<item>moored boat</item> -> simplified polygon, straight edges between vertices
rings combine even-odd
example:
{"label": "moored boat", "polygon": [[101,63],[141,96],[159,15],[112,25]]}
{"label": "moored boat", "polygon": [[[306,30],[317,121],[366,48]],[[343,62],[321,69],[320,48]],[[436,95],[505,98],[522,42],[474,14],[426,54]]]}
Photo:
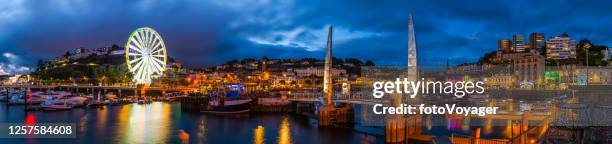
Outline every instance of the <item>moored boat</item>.
{"label": "moored boat", "polygon": [[25,100],[23,94],[20,92],[12,92],[9,96],[8,103],[11,104],[25,104]]}
{"label": "moored boat", "polygon": [[4,91],[0,91],[0,101],[8,101],[9,96],[8,95],[8,90],[2,90]]}
{"label": "moored boat", "polygon": [[107,102],[103,100],[103,95],[102,97],[100,93],[97,93],[99,94],[95,96],[95,99],[94,96],[90,96],[92,97],[91,101],[90,99],[88,103],[86,106],[86,107],[91,108],[96,108],[103,107],[103,106],[108,104]]}
{"label": "moored boat", "polygon": [[51,97],[63,97],[69,95],[70,95],[70,93],[61,91],[56,92],[54,91],[47,91],[43,92],[36,92],[28,93],[27,98],[27,103],[30,104],[40,104],[44,102],[45,100],[50,98]]}
{"label": "moored boat", "polygon": [[239,95],[239,91],[237,90],[229,90],[231,91],[226,91],[225,94],[220,94],[225,96],[223,97],[214,97],[208,102],[208,106],[204,113],[227,115],[236,114],[247,113],[250,111],[251,105],[251,98],[245,97],[240,97]]}
{"label": "moored boat", "polygon": [[87,102],[88,104],[88,99],[84,97],[76,96],[67,96],[69,97],[65,97],[67,101],[67,102],[71,103],[73,106],[74,107],[79,107],[86,106]]}
{"label": "moored boat", "polygon": [[139,104],[147,104],[153,102],[151,100],[143,97],[139,97],[141,98],[137,98],[136,102]]}
{"label": "moored boat", "polygon": [[45,101],[41,104],[41,108],[45,110],[67,110],[71,109],[75,107],[85,106],[87,103],[88,99],[86,97],[74,96],[69,94],[71,93],[63,92],[55,92],[57,93],[50,92],[50,93],[46,95]]}
{"label": "moored boat", "polygon": [[75,106],[71,104],[73,103],[68,102],[67,99],[55,99],[57,100],[50,101],[46,101],[42,104],[41,105],[42,109],[50,111],[61,110],[69,110],[73,108]]}
{"label": "moored boat", "polygon": [[232,99],[225,98],[217,100],[213,101],[210,101],[207,109],[202,111],[202,112],[206,113],[215,114],[219,114],[223,115],[228,114],[237,114],[246,113],[250,111],[251,104],[252,100],[249,98],[242,98]]}

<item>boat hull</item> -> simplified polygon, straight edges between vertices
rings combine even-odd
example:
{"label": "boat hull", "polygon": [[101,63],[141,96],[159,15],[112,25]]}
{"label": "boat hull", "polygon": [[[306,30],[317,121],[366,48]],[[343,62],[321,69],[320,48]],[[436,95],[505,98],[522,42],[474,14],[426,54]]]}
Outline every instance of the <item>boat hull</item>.
{"label": "boat hull", "polygon": [[92,108],[98,108],[103,107],[109,104],[103,103],[96,103],[94,104],[89,104],[85,107]]}
{"label": "boat hull", "polygon": [[73,108],[71,107],[54,107],[42,106],[42,109],[46,111],[54,111],[69,110]]}
{"label": "boat hull", "polygon": [[8,101],[9,103],[10,104],[21,105],[25,104],[25,100],[21,99],[12,99]]}
{"label": "boat hull", "polygon": [[204,113],[223,115],[227,115],[242,114],[250,112],[251,105],[251,101],[246,101],[244,102],[232,105],[212,106],[211,106],[206,110],[200,111]]}

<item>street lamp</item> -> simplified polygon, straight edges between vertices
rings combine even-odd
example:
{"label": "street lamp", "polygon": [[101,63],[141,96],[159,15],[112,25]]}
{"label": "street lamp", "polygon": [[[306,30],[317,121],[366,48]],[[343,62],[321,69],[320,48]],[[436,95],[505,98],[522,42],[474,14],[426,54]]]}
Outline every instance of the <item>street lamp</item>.
{"label": "street lamp", "polygon": [[589,48],[592,46],[588,43],[586,43],[584,47],[586,58],[586,85],[590,84],[589,83],[589,53],[588,48]]}

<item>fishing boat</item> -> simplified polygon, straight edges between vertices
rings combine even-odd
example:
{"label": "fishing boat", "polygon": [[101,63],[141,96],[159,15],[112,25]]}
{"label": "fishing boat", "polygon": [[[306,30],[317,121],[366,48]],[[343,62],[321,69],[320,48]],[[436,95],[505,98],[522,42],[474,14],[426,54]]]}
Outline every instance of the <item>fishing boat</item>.
{"label": "fishing boat", "polygon": [[224,98],[222,99],[217,100],[213,101],[210,101],[207,109],[201,112],[215,114],[235,114],[246,113],[250,111],[250,108],[252,100],[249,98],[240,98],[236,99]]}
{"label": "fishing boat", "polygon": [[201,111],[204,113],[227,115],[235,114],[248,113],[250,110],[252,100],[250,98],[238,97],[239,91],[227,91],[224,97],[215,97],[209,100],[208,105],[205,110]]}

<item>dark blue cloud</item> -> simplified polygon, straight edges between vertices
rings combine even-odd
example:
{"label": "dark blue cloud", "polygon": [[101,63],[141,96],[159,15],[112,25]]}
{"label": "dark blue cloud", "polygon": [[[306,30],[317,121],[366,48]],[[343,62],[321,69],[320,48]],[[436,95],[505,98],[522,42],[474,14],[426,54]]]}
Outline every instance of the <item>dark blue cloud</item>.
{"label": "dark blue cloud", "polygon": [[[339,57],[354,57],[373,60],[378,63],[389,65],[402,65],[406,63],[407,37],[407,13],[413,13],[420,57],[419,60],[422,65],[443,65],[446,58],[450,59],[452,64],[474,61],[486,52],[495,50],[497,39],[510,38],[515,33],[544,32],[547,37],[567,32],[574,39],[588,38],[596,44],[611,45],[612,31],[610,1],[488,1],[484,0],[472,1],[354,1],[350,0],[328,1],[284,1],[267,0],[245,1],[223,0],[193,1],[151,0],[121,1],[117,0],[101,1],[38,1],[4,0],[0,6],[0,53],[8,52],[25,59],[14,65],[34,66],[37,59],[49,59],[77,47],[100,47],[115,44],[123,45],[129,33],[136,28],[146,26],[156,29],[166,41],[169,55],[190,67],[200,67],[216,65],[230,59],[267,56],[277,58],[323,57],[326,33],[326,26],[333,25],[335,29],[334,54]],[[9,63],[6,59],[0,63]]]}

